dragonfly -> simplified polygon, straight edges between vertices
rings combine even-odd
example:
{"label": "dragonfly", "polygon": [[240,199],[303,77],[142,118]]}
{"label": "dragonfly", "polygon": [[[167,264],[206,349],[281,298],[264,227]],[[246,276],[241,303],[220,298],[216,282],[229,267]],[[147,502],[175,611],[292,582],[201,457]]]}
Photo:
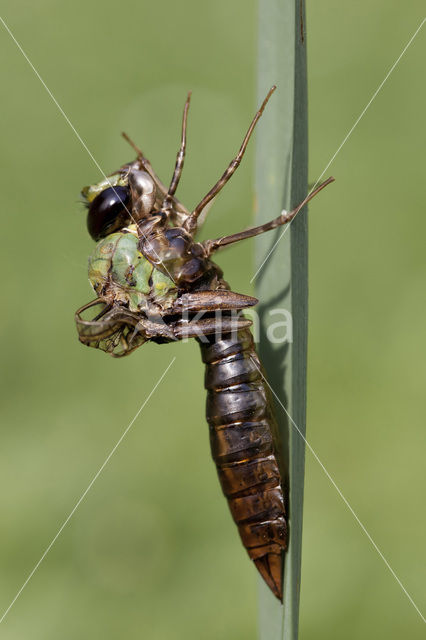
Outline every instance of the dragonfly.
{"label": "dragonfly", "polygon": [[331,177],[311,192],[290,212],[283,212],[270,222],[229,235],[197,242],[196,235],[208,206],[233,175],[240,164],[254,129],[276,87],[273,85],[253,118],[239,150],[223,174],[192,211],[188,210],[175,196],[182,173],[186,151],[187,121],[191,92],[187,97],[183,112],[180,145],[171,182],[168,187],[164,185],[141,150],[127,135],[123,135],[136,154],[136,159],[122,166],[102,181],[84,188],[81,193],[87,208],[87,228],[96,245],[89,259],[89,279],[97,297],[76,311],[75,317],[79,339],[85,345],[99,349],[115,357],[126,356],[148,341],[163,344],[190,338],[197,340],[205,367],[205,387],[207,391],[206,417],[209,429],[212,456],[217,468],[219,480],[243,544],[265,582],[280,601],[283,597],[283,556],[288,544],[287,519],[287,491],[277,452],[277,426],[263,372],[250,329],[251,322],[244,314],[244,310],[257,304],[256,298],[232,291],[219,266],[213,262],[212,255],[225,247],[290,223],[309,201],[335,178]]}

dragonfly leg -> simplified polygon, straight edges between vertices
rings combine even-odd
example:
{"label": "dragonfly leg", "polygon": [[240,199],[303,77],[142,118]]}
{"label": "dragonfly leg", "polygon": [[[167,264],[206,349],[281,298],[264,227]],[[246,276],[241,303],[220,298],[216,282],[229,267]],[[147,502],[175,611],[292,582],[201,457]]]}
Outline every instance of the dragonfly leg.
{"label": "dragonfly leg", "polygon": [[220,317],[203,318],[198,320],[181,320],[177,321],[172,325],[175,338],[179,340],[187,338],[202,338],[204,336],[215,334],[220,335],[231,333],[248,327],[252,325],[252,321],[244,316],[232,314],[234,315],[223,315]]}
{"label": "dragonfly leg", "polygon": [[226,290],[207,290],[184,294],[178,298],[170,311],[170,315],[185,313],[196,313],[200,311],[208,311],[224,310],[229,311],[233,309],[241,309],[256,305],[258,301],[256,298]]}
{"label": "dragonfly leg", "polygon": [[[150,162],[139,147],[135,143],[124,131],[122,133],[123,138],[127,141],[137,154],[137,161],[139,162],[140,168],[147,172],[155,182],[157,191],[157,196],[156,205],[161,209],[164,198],[168,195],[168,190],[167,188],[154,171]],[[181,225],[189,215],[189,212],[183,204],[175,197],[171,196],[171,200],[173,205],[173,222],[178,225]]]}
{"label": "dragonfly leg", "polygon": [[238,153],[228,166],[226,170],[218,181],[203,198],[193,211],[189,217],[184,223],[184,227],[189,233],[194,234],[197,228],[197,220],[204,208],[220,191],[232,176],[238,167],[244,155],[249,141],[254,129],[264,110],[269,99],[276,88],[275,84],[269,91],[260,108],[255,115],[244,138]]}
{"label": "dragonfly leg", "polygon": [[175,193],[180,180],[184,163],[186,148],[186,138],[187,118],[191,95],[189,91],[185,104],[183,113],[181,137],[181,145],[176,158],[176,162],[174,171],[170,185],[166,195],[164,199],[162,209],[165,210],[170,209],[172,202],[172,198]]}
{"label": "dragonfly leg", "polygon": [[[140,167],[149,173],[155,182],[159,182],[158,178],[153,171],[152,166],[149,160],[145,156],[140,148],[136,144],[128,135],[128,133],[122,132],[122,136],[129,144],[137,154],[137,160],[139,161]],[[162,185],[164,191],[166,194],[166,186]]]}
{"label": "dragonfly leg", "polygon": [[279,216],[271,221],[262,225],[256,227],[250,228],[238,233],[206,241],[202,243],[208,257],[219,249],[230,244],[252,237],[259,235],[275,228],[289,223],[306,204],[318,193],[335,179],[331,177],[322,183],[313,191],[308,194],[305,199],[290,212],[284,212]]}

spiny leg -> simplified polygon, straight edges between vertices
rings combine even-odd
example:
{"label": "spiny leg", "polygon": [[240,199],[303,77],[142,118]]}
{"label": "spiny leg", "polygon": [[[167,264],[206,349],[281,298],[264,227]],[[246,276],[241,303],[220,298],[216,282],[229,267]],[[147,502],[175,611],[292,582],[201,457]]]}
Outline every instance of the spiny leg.
{"label": "spiny leg", "polygon": [[169,311],[171,315],[179,313],[191,313],[203,311],[209,312],[219,310],[240,310],[257,304],[258,300],[255,298],[227,290],[204,290],[184,294],[179,297]]}
{"label": "spiny leg", "polygon": [[223,335],[238,331],[248,327],[253,324],[251,320],[241,315],[234,314],[229,316],[224,315],[216,317],[204,318],[194,321],[179,320],[171,324],[175,339],[194,338],[216,334],[217,335]]}
{"label": "spiny leg", "polygon": [[197,227],[197,220],[203,209],[220,191],[229,180],[238,167],[243,157],[250,138],[254,129],[264,110],[266,105],[276,88],[275,84],[269,91],[260,108],[255,115],[245,136],[239,151],[235,158],[231,162],[226,170],[220,179],[204,197],[195,208],[189,217],[184,223],[184,227],[189,233],[194,234]]}
{"label": "spiny leg", "polygon": [[[163,200],[167,195],[168,189],[159,178],[153,169],[151,164],[142,151],[128,135],[124,132],[122,132],[122,137],[127,141],[137,154],[137,159],[140,163],[140,167],[148,173],[155,182],[160,199],[157,206],[160,207]],[[183,204],[173,196],[173,202],[176,212],[182,217],[176,222],[181,222],[189,216],[189,212]]]}
{"label": "spiny leg", "polygon": [[330,177],[316,188],[316,189],[307,195],[305,199],[290,212],[286,212],[269,222],[259,226],[248,229],[238,233],[206,241],[202,243],[206,251],[207,257],[215,251],[227,245],[252,237],[256,236],[282,225],[289,223],[306,204],[326,186],[335,180],[333,177]]}
{"label": "spiny leg", "polygon": [[141,168],[151,175],[151,176],[156,182],[160,183],[163,188],[163,189],[166,194],[166,187],[161,184],[158,178],[153,171],[152,166],[150,162],[144,155],[142,151],[130,137],[124,132],[121,133],[122,137],[124,138],[137,154],[137,158],[140,164]]}
{"label": "spiny leg", "polygon": [[137,159],[139,163],[141,168],[149,174],[156,184],[157,188],[161,195],[161,197],[165,197],[167,193],[167,188],[160,180],[154,171],[150,162],[144,155],[142,151],[128,135],[124,132],[122,132],[122,136],[129,144],[133,148],[137,155]]}
{"label": "spiny leg", "polygon": [[167,193],[163,202],[162,209],[166,210],[170,208],[172,203],[172,199],[175,193],[180,180],[184,163],[186,148],[186,136],[187,118],[191,95],[191,92],[189,92],[185,103],[182,122],[181,145],[177,155],[175,167],[172,179]]}

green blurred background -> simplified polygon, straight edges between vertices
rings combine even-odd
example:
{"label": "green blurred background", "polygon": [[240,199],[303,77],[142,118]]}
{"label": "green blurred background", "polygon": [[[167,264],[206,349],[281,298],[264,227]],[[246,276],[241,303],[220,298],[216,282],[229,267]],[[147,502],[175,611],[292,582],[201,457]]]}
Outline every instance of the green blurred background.
{"label": "green blurred background", "polygon": [[[252,640],[256,637],[256,573],[239,542],[211,462],[204,413],[203,369],[196,344],[149,345],[120,362],[78,344],[73,317],[75,309],[92,298],[85,268],[92,247],[78,195],[82,185],[99,180],[98,170],[3,27],[0,42],[3,95],[0,120],[3,229],[1,236],[2,282],[2,381],[0,469],[1,501],[0,551],[1,555],[0,610],[5,610],[111,449],[174,356],[172,368],[2,624],[0,636],[6,640],[113,638]],[[426,219],[421,209],[420,190],[424,180],[424,146],[421,136],[425,110],[424,71],[425,33],[420,33],[330,168],[338,181],[310,207],[310,318],[308,416],[308,440],[418,605],[424,607],[425,526],[424,495],[425,267]],[[15,3],[4,1],[3,17],[103,170],[109,172],[133,156],[119,135],[122,128],[135,137],[165,181],[172,172],[178,142],[181,111],[187,90],[192,89],[187,163],[179,196],[189,207],[199,201],[230,160],[255,109],[256,47],[256,3],[252,0],[201,2],[59,2]],[[300,635],[302,640],[424,638],[422,621],[312,456],[307,454]],[[307,5],[310,150],[310,181],[315,181],[422,19],[422,1],[324,1]],[[242,167],[212,209],[203,238],[237,230],[253,222],[253,144]],[[236,291],[252,293],[253,244],[249,241],[222,254],[219,261]]]}

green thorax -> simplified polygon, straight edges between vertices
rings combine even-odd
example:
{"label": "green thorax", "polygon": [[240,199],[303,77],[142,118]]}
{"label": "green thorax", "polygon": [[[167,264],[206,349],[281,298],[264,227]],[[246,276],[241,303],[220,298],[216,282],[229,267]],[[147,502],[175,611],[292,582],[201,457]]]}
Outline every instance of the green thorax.
{"label": "green thorax", "polygon": [[162,313],[172,306],[177,296],[177,288],[170,278],[152,265],[138,249],[138,238],[131,227],[127,230],[109,235],[98,242],[89,259],[89,280],[98,296],[111,304],[115,302],[128,305],[131,311],[146,311]]}

